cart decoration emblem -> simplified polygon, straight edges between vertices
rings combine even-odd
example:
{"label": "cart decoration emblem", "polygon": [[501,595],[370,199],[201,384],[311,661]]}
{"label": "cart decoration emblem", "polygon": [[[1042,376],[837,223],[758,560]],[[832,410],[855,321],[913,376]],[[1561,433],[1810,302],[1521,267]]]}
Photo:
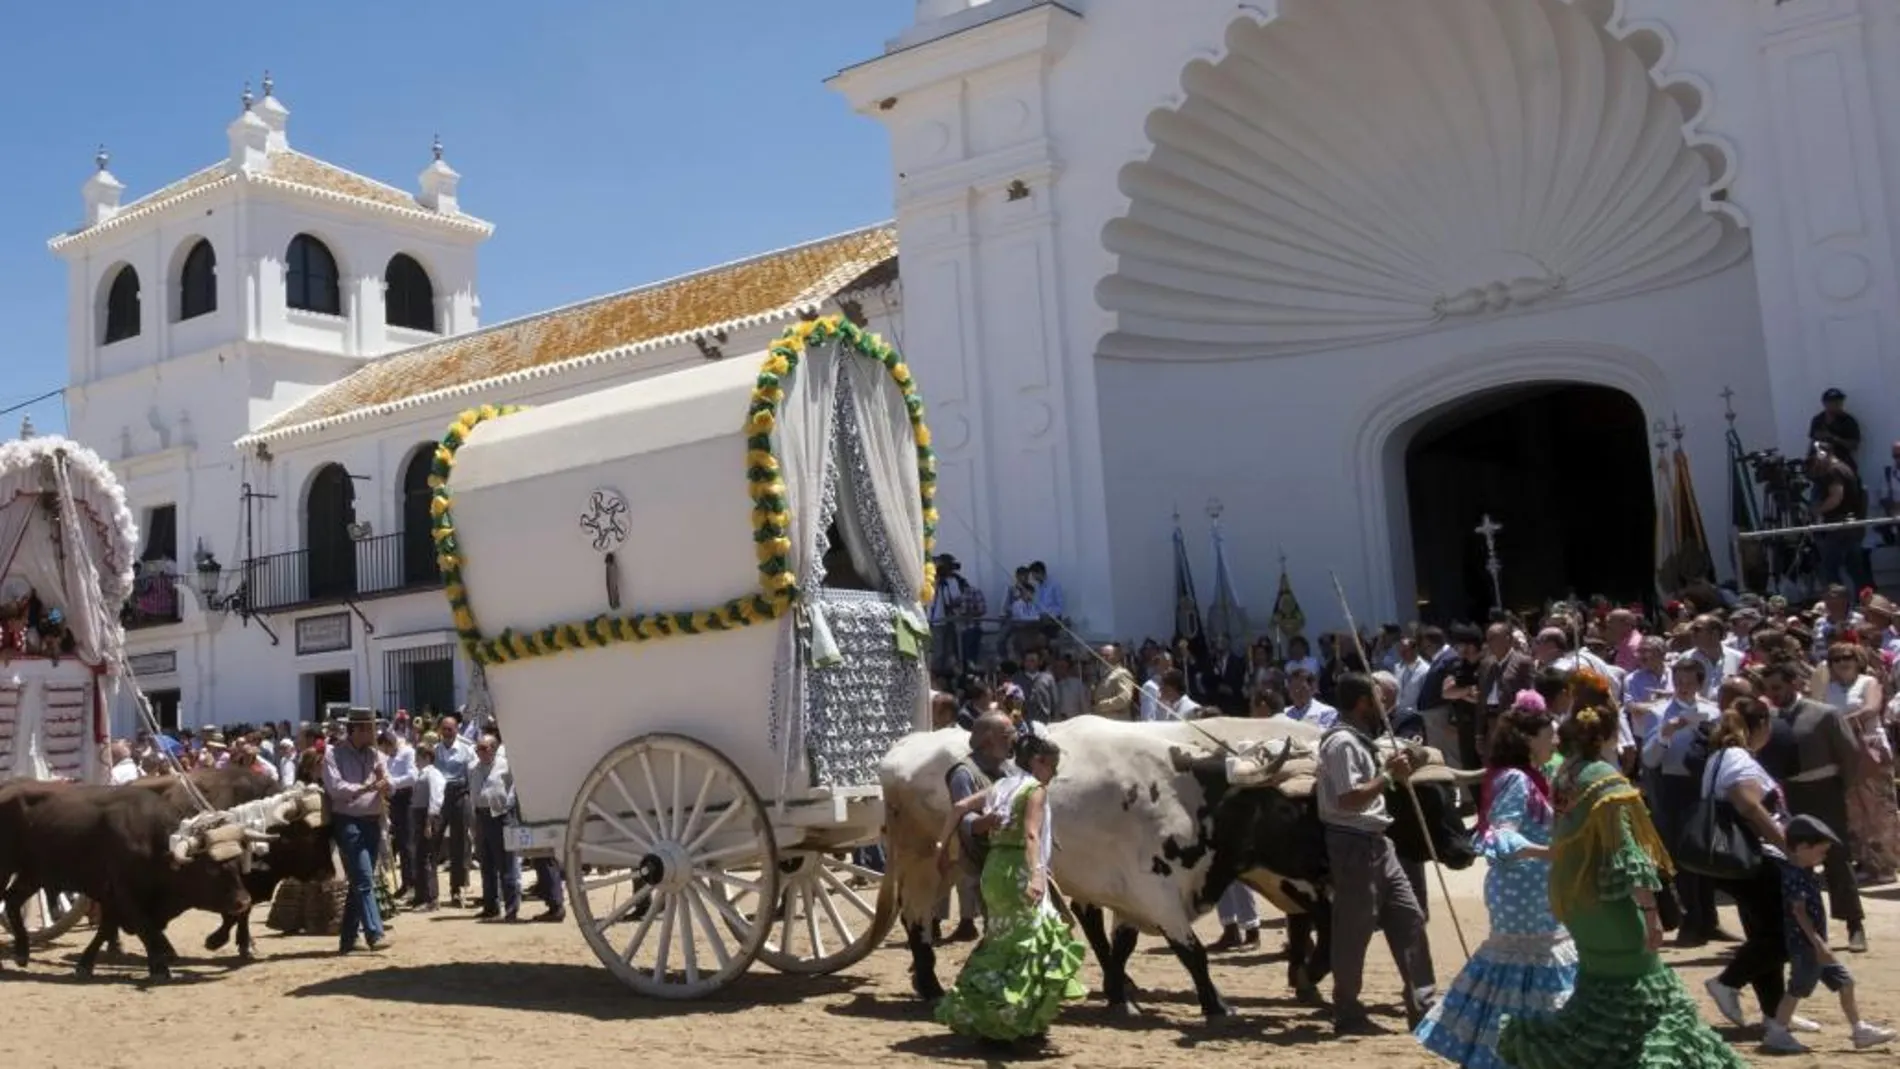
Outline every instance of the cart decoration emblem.
{"label": "cart decoration emblem", "polygon": [[610,610],[618,610],[620,603],[620,580],[616,551],[628,538],[628,503],[618,491],[603,487],[592,492],[587,510],[580,515],[579,526],[590,538],[592,548],[603,555],[608,606]]}
{"label": "cart decoration emblem", "polygon": [[[882,364],[901,393],[911,423],[918,469],[925,568],[919,603],[927,605],[934,597],[937,467],[923,402],[907,364],[881,337],[835,315],[796,324],[774,341],[761,365],[745,418],[747,481],[750,495],[760,583],[757,591],[700,611],[622,614],[612,611],[581,621],[554,624],[534,631],[505,630],[493,636],[482,633],[468,600],[449,484],[457,453],[477,425],[521,410],[519,406],[484,405],[461,413],[435,449],[430,473],[432,529],[439,565],[458,635],[474,663],[489,665],[550,655],[569,650],[649,641],[679,635],[733,630],[775,620],[785,615],[800,599],[793,555],[789,492],[783,480],[774,434],[787,379],[794,374],[807,348],[827,344]],[[609,604],[616,600],[614,571],[609,567]],[[627,520],[623,509],[614,518],[624,531]],[[605,553],[620,542],[601,542],[598,548]]]}

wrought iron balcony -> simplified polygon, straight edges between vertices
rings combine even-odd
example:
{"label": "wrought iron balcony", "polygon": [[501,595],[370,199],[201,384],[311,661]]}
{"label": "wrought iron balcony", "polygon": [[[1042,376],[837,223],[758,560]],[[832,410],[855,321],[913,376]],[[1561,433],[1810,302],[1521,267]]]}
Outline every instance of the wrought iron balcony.
{"label": "wrought iron balcony", "polygon": [[304,605],[388,596],[439,586],[441,578],[427,530],[416,535],[400,532],[351,540],[337,540],[324,545],[256,558],[242,564],[246,608],[253,613],[275,612]]}
{"label": "wrought iron balcony", "polygon": [[179,580],[175,575],[159,572],[138,575],[135,579],[132,593],[121,609],[121,622],[127,630],[177,623],[181,620]]}

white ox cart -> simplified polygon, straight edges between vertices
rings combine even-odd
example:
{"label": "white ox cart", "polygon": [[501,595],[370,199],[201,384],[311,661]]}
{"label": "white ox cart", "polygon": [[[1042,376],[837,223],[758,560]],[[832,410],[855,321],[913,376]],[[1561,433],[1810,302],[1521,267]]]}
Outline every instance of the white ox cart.
{"label": "white ox cart", "polygon": [[[104,461],[78,443],[53,435],[0,443],[0,781],[20,779],[103,783],[107,769],[107,701],[115,685],[129,683],[119,612],[131,592],[138,531],[119,484]],[[25,905],[25,918],[31,943],[45,942],[72,929],[86,914],[83,898],[43,891]]]}
{"label": "white ox cart", "polygon": [[528,410],[480,408],[452,425],[435,457],[435,538],[457,627],[492,701],[520,798],[512,848],[524,856],[556,855],[564,862],[571,906],[589,944],[607,968],[642,994],[695,998],[725,986],[758,958],[780,971],[823,974],[857,962],[887,935],[895,910],[884,888],[868,904],[870,873],[849,863],[848,851],[878,840],[883,815],[876,763],[899,738],[928,724],[926,649],[935,470],[920,397],[896,352],[850,323],[829,317],[788,330],[761,359],[723,361]]}

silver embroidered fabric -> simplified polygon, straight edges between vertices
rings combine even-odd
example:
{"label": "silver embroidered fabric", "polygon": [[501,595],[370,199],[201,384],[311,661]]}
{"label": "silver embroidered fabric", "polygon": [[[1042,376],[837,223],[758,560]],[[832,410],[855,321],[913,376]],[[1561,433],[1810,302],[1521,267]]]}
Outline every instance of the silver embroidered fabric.
{"label": "silver embroidered fabric", "polygon": [[[814,534],[809,559],[809,577],[801,580],[801,597],[822,587],[826,577],[825,558],[830,550],[829,528],[838,511],[841,486],[834,427],[834,447],[826,451],[826,465],[822,486],[822,498],[818,504],[819,522],[814,525]],[[775,660],[769,718],[769,747],[777,752],[785,726],[782,722],[782,689],[789,685],[788,674],[794,661],[802,671],[809,667],[804,664],[806,639],[799,635],[796,656],[788,659],[784,642]]]}
{"label": "silver embroidered fabric", "polygon": [[805,744],[816,787],[859,787],[877,784],[877,764],[897,741],[909,733],[922,679],[922,661],[899,654],[897,647],[898,600],[884,594],[819,588],[808,595],[821,605],[844,662],[838,666],[807,670]]}

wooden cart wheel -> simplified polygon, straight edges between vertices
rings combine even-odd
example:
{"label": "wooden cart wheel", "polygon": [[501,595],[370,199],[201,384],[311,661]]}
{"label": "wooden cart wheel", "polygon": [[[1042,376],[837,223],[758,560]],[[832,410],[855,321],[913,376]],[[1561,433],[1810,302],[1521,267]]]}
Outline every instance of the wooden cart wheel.
{"label": "wooden cart wheel", "polygon": [[[828,974],[858,963],[883,942],[895,922],[895,898],[892,882],[877,872],[851,863],[848,854],[801,851],[782,853],[779,864],[779,892],[770,937],[758,954],[761,961],[781,972],[814,975]],[[855,882],[877,881],[877,891],[868,902],[864,891],[851,885]]]}
{"label": "wooden cart wheel", "polygon": [[682,735],[655,733],[622,744],[597,763],[576,796],[566,830],[565,863],[570,903],[585,938],[598,957],[620,980],[643,995],[676,1000],[699,998],[722,988],[748,968],[770,935],[771,911],[742,908],[741,901],[772,902],[779,898],[779,868],[773,833],[759,795],[734,764],[713,748]]}
{"label": "wooden cart wheel", "polygon": [[66,934],[87,918],[91,903],[85,896],[42,889],[24,904],[22,911],[30,947],[44,945]]}

